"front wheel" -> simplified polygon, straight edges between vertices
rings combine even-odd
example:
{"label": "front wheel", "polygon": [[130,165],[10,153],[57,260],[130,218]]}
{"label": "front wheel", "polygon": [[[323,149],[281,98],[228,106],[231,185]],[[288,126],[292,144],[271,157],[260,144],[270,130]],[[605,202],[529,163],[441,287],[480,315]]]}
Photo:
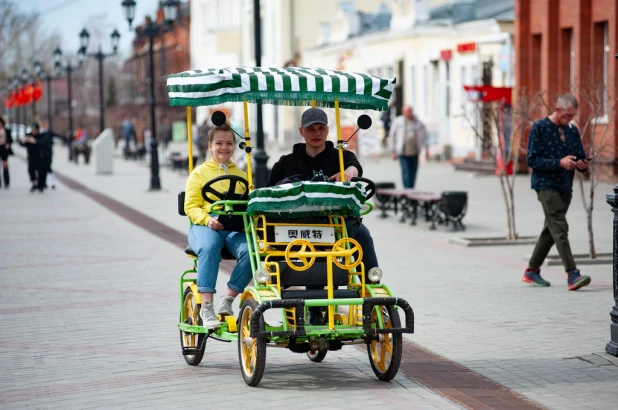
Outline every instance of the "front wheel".
{"label": "front wheel", "polygon": [[[375,375],[382,381],[391,381],[396,375],[400,366],[402,355],[402,334],[383,333],[378,335],[379,339],[370,342],[367,347],[370,363]],[[385,307],[383,306],[375,306],[372,312],[372,327],[377,328],[400,328],[401,326],[399,315],[392,306]],[[383,326],[379,325],[377,317],[377,310],[381,308],[383,322]]]}
{"label": "front wheel", "polygon": [[[248,298],[242,304],[239,315],[239,329],[238,346],[240,367],[243,378],[247,385],[252,386],[257,386],[260,382],[264,374],[266,357],[266,337],[261,337],[255,338],[251,337],[251,315],[256,311],[258,304],[256,300],[252,298]],[[263,328],[263,317],[260,323]]]}
{"label": "front wheel", "polygon": [[[187,349],[191,349],[195,354],[183,355],[186,361],[189,365],[196,366],[200,363],[203,358],[205,351],[205,334],[201,333],[188,333],[180,330],[180,341],[183,352]],[[200,311],[201,305],[196,303],[195,295],[188,286],[185,290],[183,297],[183,305],[184,323],[191,325],[201,325]]]}

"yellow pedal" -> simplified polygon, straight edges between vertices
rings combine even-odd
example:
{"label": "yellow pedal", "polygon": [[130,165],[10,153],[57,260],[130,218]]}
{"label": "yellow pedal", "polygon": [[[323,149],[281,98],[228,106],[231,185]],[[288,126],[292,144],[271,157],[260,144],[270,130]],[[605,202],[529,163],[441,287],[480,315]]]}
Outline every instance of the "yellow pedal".
{"label": "yellow pedal", "polygon": [[340,323],[343,324],[347,324],[348,318],[349,317],[345,314],[336,313],[334,316],[335,321]]}
{"label": "yellow pedal", "polygon": [[225,321],[228,327],[228,331],[231,333],[235,333],[238,331],[237,326],[236,320],[234,316],[231,316],[229,315],[224,317],[225,319]]}

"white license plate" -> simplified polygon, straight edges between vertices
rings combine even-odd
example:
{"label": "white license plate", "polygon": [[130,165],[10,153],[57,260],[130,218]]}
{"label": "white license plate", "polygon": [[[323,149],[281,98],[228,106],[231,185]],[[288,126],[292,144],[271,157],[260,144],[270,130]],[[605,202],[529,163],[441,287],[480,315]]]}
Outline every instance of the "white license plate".
{"label": "white license plate", "polygon": [[303,239],[313,243],[335,243],[335,228],[330,226],[300,226],[275,226],[275,242],[281,242],[288,243],[298,239]]}

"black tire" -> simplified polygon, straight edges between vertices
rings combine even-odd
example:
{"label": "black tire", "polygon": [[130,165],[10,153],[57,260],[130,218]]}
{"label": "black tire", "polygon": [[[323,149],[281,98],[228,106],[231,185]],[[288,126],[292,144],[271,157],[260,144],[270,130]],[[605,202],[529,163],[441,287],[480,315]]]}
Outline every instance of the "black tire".
{"label": "black tire", "polygon": [[310,351],[306,353],[309,359],[314,362],[322,362],[326,356],[329,350],[325,349],[320,349],[312,353],[311,351]]}
{"label": "black tire", "polygon": [[[194,355],[183,355],[184,359],[189,365],[196,366],[202,361],[205,351],[206,342],[205,341],[205,334],[201,333],[198,334],[186,333],[180,330],[180,336],[181,348],[188,347],[199,347],[199,351]],[[195,303],[194,295],[192,292],[190,287],[186,287],[183,297],[183,306],[185,319],[185,323],[193,325],[202,325],[200,314],[201,304]]]}
{"label": "black tire", "polygon": [[[259,384],[264,374],[266,358],[266,337],[253,338],[250,336],[251,324],[251,316],[258,306],[257,300],[250,298],[244,301],[240,309],[238,320],[239,327],[238,342],[238,349],[240,369],[244,380],[247,385],[254,387]],[[263,328],[263,317],[260,324]],[[250,342],[250,346],[246,345]]]}
{"label": "black tire", "polygon": [[[380,341],[372,341],[367,345],[367,349],[370,363],[375,375],[382,381],[391,381],[396,375],[400,366],[402,355],[402,334],[385,334],[379,335],[384,338]],[[375,306],[372,315],[372,323],[377,327],[377,320],[376,309],[382,309],[382,312],[386,311],[388,318],[383,315],[384,323],[384,328],[400,328],[401,324],[398,312],[391,306],[386,307],[382,306]]]}

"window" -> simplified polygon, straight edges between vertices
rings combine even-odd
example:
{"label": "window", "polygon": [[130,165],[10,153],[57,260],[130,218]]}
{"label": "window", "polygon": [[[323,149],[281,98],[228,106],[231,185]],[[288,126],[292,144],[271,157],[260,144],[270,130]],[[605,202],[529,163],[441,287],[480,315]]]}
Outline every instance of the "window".
{"label": "window", "polygon": [[594,81],[592,83],[584,84],[585,88],[589,88],[589,92],[593,98],[595,97],[599,99],[599,111],[600,116],[606,116],[608,113],[608,96],[609,56],[609,41],[608,24],[606,20],[603,22],[595,23],[594,27],[593,60],[593,77]]}
{"label": "window", "polygon": [[446,90],[446,97],[444,103],[444,110],[446,118],[450,117],[451,88],[450,85],[450,64],[449,62],[445,62],[445,70],[446,82],[445,86]]}
{"label": "window", "polygon": [[471,85],[479,85],[479,73],[478,66],[477,64],[473,64],[471,67],[471,72],[472,76]]}
{"label": "window", "polygon": [[461,90],[460,91],[461,98],[460,105],[463,107],[466,101],[466,94],[464,88],[463,90],[463,86],[465,86],[469,85],[467,79],[467,67],[462,65],[460,68],[461,72],[460,77]]}
{"label": "window", "polygon": [[574,53],[573,44],[574,46],[573,32],[571,28],[562,30],[560,52],[561,56],[560,58],[561,62],[559,71],[560,75],[560,83],[559,85],[561,89],[572,89],[574,85]]}
{"label": "window", "polygon": [[425,118],[429,118],[429,86],[430,82],[429,73],[429,68],[426,63],[423,67],[423,113]]}
{"label": "window", "polygon": [[531,91],[535,92],[539,91],[541,87],[542,69],[541,59],[542,47],[542,35],[532,35],[532,68],[531,72],[532,82],[532,89]]}
{"label": "window", "polygon": [[410,77],[411,97],[411,106],[416,107],[417,100],[416,98],[417,94],[416,85],[417,84],[416,77],[416,73],[415,66],[411,66]]}

